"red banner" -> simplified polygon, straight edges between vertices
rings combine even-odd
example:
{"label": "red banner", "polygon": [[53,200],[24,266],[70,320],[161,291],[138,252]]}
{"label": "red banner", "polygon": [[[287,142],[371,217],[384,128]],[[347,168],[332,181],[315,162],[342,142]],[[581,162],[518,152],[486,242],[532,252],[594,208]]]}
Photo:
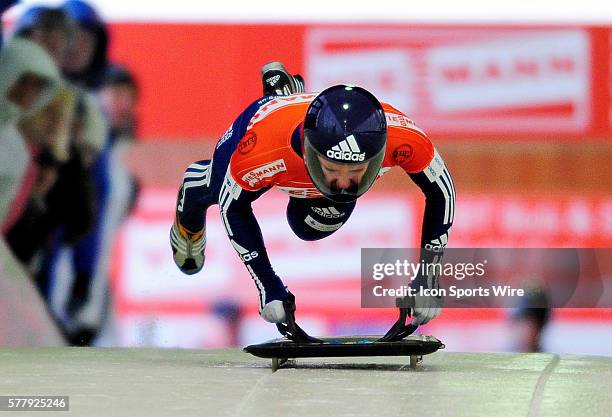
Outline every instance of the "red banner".
{"label": "red banner", "polygon": [[512,137],[553,138],[609,137],[612,133],[610,50],[610,32],[608,28],[568,27],[451,27],[398,25],[394,26],[355,25],[338,27],[330,25],[150,24],[116,24],[112,25],[112,54],[115,59],[128,65],[138,76],[142,89],[140,134],[143,138],[182,139],[190,138],[214,140],[224,131],[242,109],[260,95],[260,66],[271,60],[282,60],[291,71],[304,74],[309,88],[314,91],[339,82],[363,85],[404,111],[432,136],[471,137]]}
{"label": "red banner", "polygon": [[[286,196],[279,192],[272,192],[267,198],[258,200],[254,206],[275,269],[292,289],[306,294],[301,300],[301,308],[320,308],[328,303],[338,310],[359,308],[361,247],[418,247],[422,207],[414,200],[405,196],[374,192],[361,199],[349,222],[337,233],[326,239],[315,242],[304,242],[295,237],[284,220]],[[167,238],[173,214],[176,193],[172,190],[145,189],[136,211],[125,227],[118,244],[114,288],[119,312],[142,311],[192,312],[201,310],[213,300],[225,297],[253,307],[256,296],[255,286],[248,285],[250,278],[227,238],[216,210],[208,210],[207,229],[208,242],[206,268],[194,277],[186,277],[174,266]],[[450,247],[517,247],[612,247],[612,198],[571,196],[563,197],[528,197],[516,195],[466,195],[458,199],[455,221],[450,240]],[[385,216],[380,216],[380,207],[385,207]],[[315,289],[324,286],[325,294]]]}

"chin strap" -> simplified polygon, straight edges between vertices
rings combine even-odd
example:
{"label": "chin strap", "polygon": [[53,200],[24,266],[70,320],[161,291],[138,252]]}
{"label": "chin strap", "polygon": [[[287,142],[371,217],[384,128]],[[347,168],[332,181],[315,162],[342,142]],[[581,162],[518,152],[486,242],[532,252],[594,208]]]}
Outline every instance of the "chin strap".
{"label": "chin strap", "polygon": [[406,337],[413,333],[418,327],[418,325],[411,324],[406,324],[406,318],[411,316],[411,308],[405,308],[399,307],[399,318],[385,335],[381,338],[376,341],[381,342],[392,342],[401,340]]}
{"label": "chin strap", "polygon": [[309,335],[300,327],[299,327],[295,321],[295,309],[296,311],[295,296],[289,291],[287,300],[282,303],[285,310],[286,318],[286,323],[277,323],[276,326],[280,333],[289,339],[297,343],[322,343],[322,340],[313,337]]}

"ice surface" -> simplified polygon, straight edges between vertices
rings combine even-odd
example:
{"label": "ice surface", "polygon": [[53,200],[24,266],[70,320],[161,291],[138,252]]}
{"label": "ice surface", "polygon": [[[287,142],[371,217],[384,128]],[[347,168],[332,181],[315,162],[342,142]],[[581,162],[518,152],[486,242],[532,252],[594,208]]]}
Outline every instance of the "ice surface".
{"label": "ice surface", "polygon": [[439,352],[425,357],[423,366],[415,371],[408,369],[408,357],[298,359],[296,369],[282,369],[272,374],[269,360],[256,358],[237,350],[181,350],[70,348],[0,349],[0,395],[69,395],[71,412],[65,413],[17,412],[18,417],[52,415],[135,417],[144,416],[310,416],[326,415],[341,416],[570,416],[605,416],[612,408],[612,358],[542,354],[487,354]]}

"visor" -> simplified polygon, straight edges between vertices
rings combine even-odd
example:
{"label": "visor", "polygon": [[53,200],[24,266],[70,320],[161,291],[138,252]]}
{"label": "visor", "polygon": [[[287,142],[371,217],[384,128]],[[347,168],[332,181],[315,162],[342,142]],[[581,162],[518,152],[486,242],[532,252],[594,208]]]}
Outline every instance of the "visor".
{"label": "visor", "polygon": [[[309,138],[309,133],[307,129],[304,133],[304,160],[310,177],[313,183],[320,193],[329,199],[335,202],[344,203],[352,202],[365,193],[372,185],[376,179],[380,170],[385,154],[385,147],[383,146],[381,150],[369,159],[362,160],[346,158],[349,162],[344,164],[335,159],[330,158],[319,152],[313,147]],[[333,188],[331,184],[327,181],[319,158],[335,164],[352,165],[367,163],[367,168],[359,183],[348,189],[344,189],[340,190]]]}

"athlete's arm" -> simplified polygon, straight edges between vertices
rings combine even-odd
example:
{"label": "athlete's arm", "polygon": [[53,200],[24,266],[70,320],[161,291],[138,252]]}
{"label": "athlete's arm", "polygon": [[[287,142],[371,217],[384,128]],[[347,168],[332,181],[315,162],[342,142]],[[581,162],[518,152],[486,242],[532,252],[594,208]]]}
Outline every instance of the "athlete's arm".
{"label": "athlete's arm", "polygon": [[421,190],[425,196],[426,202],[421,239],[421,248],[444,248],[448,240],[449,231],[453,223],[455,200],[455,190],[451,176],[443,160],[423,130],[399,110],[384,102],[383,106],[385,110],[389,132],[387,163],[391,165],[398,165],[409,175],[412,180]]}
{"label": "athlete's arm", "polygon": [[442,158],[435,149],[433,158],[429,164],[423,171],[409,175],[412,180],[421,190],[425,196],[426,201],[422,228],[421,243],[421,247],[429,249],[440,249],[445,247],[448,241],[449,233],[453,223],[455,204],[455,190],[453,181],[449,172]]}
{"label": "athlete's arm", "polygon": [[281,279],[277,276],[270,263],[260,227],[253,212],[251,204],[271,187],[263,188],[255,191],[247,190],[237,183],[233,177],[230,168],[225,176],[219,197],[219,205],[222,221],[231,243],[254,281],[259,292],[259,311],[263,318],[268,322],[278,323],[284,320],[284,310],[281,302],[287,299],[287,291]]}
{"label": "athlete's arm", "polygon": [[[422,191],[425,196],[426,201],[422,228],[421,243],[422,250],[421,255],[421,261],[430,264],[436,264],[440,262],[447,243],[450,230],[454,218],[455,196],[455,188],[449,172],[439,153],[434,148],[434,154],[432,160],[423,171],[409,175],[412,180]],[[415,296],[412,312],[412,325],[420,325],[429,322],[440,314],[442,301],[440,297],[424,296]],[[411,283],[414,288],[422,287],[432,289],[439,287],[438,276],[433,272],[427,275],[420,275]]]}

